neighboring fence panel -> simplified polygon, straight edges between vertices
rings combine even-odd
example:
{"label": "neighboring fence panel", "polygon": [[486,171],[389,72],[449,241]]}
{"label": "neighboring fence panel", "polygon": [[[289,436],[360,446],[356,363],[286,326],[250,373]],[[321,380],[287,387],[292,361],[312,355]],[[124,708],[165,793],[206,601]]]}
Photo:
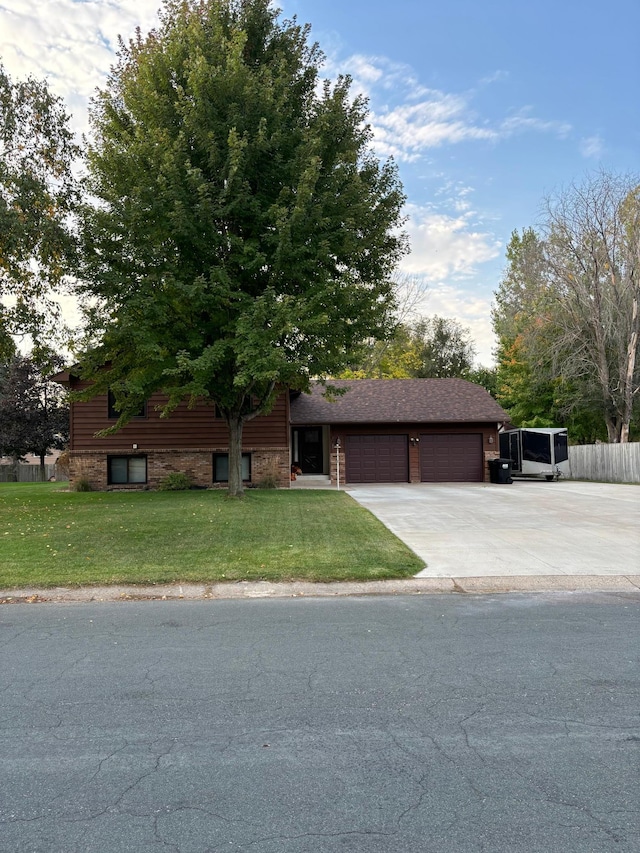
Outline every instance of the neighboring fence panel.
{"label": "neighboring fence panel", "polygon": [[[39,465],[21,464],[16,466],[10,465],[0,465],[0,482],[39,482],[43,480],[41,469]],[[45,482],[56,475],[56,466],[53,464],[45,464],[44,478]]]}
{"label": "neighboring fence panel", "polygon": [[569,446],[570,479],[576,479],[628,483],[640,483],[640,442],[622,444],[609,444]]}

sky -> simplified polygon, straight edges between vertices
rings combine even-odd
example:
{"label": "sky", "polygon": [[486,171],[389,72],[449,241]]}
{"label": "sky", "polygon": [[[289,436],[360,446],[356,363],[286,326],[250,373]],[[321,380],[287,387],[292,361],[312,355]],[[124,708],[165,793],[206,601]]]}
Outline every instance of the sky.
{"label": "sky", "polygon": [[[453,318],[470,330],[480,364],[491,365],[495,346],[490,317],[493,296],[505,267],[505,249],[512,232],[539,223],[545,199],[600,169],[622,173],[640,173],[640,120],[637,95],[640,83],[640,3],[636,0],[538,0],[534,3],[490,0],[280,0],[283,15],[312,25],[311,36],[325,52],[324,77],[351,74],[354,91],[368,96],[375,153],[382,159],[395,158],[407,198],[405,212],[411,248],[400,271],[425,288],[418,311]],[[146,33],[157,21],[158,0],[0,0],[0,59],[12,77],[47,77],[53,91],[65,99],[78,134],[87,130],[87,103],[97,87],[103,87],[121,35],[128,40],[138,26]]]}

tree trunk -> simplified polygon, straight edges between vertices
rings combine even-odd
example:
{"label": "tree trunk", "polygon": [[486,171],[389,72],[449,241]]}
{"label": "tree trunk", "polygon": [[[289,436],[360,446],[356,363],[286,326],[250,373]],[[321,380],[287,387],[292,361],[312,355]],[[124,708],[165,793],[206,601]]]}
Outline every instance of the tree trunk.
{"label": "tree trunk", "polygon": [[620,443],[625,443],[629,442],[630,421],[633,413],[634,391],[634,379],[639,340],[638,321],[638,299],[637,297],[632,300],[632,314],[631,321],[632,331],[628,342],[625,369],[622,376],[624,392],[624,421],[622,427],[620,438]]}
{"label": "tree trunk", "polygon": [[607,429],[608,443],[613,444],[620,443],[621,439],[621,427],[617,418],[607,415],[605,419]]}
{"label": "tree trunk", "polygon": [[230,497],[242,497],[244,491],[242,477],[242,437],[244,420],[242,416],[230,414],[228,419],[229,441],[228,466],[228,493]]}
{"label": "tree trunk", "polygon": [[40,478],[41,482],[46,482],[46,472],[45,463],[46,453],[40,453]]}

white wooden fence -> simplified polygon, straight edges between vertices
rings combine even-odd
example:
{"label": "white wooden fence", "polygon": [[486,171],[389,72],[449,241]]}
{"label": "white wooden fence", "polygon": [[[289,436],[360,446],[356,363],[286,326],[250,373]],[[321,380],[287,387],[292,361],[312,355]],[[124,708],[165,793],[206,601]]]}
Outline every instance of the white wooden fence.
{"label": "white wooden fence", "polygon": [[640,441],[631,443],[617,444],[578,445],[569,447],[570,479],[575,479],[627,483],[640,483]]}

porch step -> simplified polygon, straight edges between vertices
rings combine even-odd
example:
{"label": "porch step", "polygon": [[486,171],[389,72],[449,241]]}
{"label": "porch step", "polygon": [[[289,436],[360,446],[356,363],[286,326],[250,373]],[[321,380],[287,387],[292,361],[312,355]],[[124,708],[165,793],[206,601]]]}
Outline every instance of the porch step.
{"label": "porch step", "polygon": [[301,474],[303,475],[298,475],[296,480],[291,482],[291,488],[332,488],[330,477],[327,475],[323,475]]}

